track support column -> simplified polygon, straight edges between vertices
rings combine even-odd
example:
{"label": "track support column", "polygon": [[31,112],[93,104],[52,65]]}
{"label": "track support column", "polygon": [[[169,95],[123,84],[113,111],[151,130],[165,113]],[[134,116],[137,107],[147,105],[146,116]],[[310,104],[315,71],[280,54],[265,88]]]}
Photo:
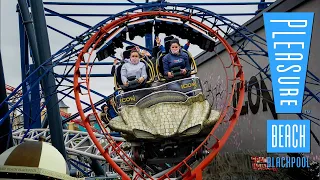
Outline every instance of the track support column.
{"label": "track support column", "polygon": [[[1,154],[8,149],[13,146],[12,133],[11,129],[12,129],[10,121],[10,116],[7,117],[7,118],[3,120],[3,122],[0,126],[0,154]],[[1,51],[0,53],[0,102],[3,102],[6,98],[6,92],[5,81],[4,77],[3,66],[1,56]],[[3,106],[0,107],[0,119],[9,111],[7,103],[4,103]]]}
{"label": "track support column", "polygon": [[[21,78],[22,82],[26,79],[28,70],[29,70],[29,66],[28,41],[26,33],[24,26],[22,17],[19,15],[19,26],[20,46],[20,50],[21,70]],[[29,96],[25,96],[23,99],[23,112],[22,110],[24,121],[24,127],[26,130],[29,126],[30,118],[30,101]],[[24,95],[27,91],[27,83],[23,83],[25,84],[22,84],[22,92]],[[19,8],[17,5],[17,10],[19,13]]]}
{"label": "track support column", "polygon": [[[29,83],[31,87],[33,84],[37,84],[31,91],[31,112],[32,122],[29,123],[31,123],[29,126],[34,129],[35,128],[41,128],[41,116],[40,105],[41,101],[40,96],[40,90],[38,81],[36,81],[37,79],[37,75],[35,74],[34,73],[31,77],[31,78]],[[30,66],[30,72],[32,72],[35,70],[35,66],[36,65],[32,64]]]}
{"label": "track support column", "polygon": [[[59,110],[58,101],[56,90],[55,78],[52,71],[44,76],[42,83],[42,87],[45,97],[47,105],[46,104],[47,110],[47,116],[49,124],[52,145],[66,158],[65,146],[63,141],[62,122]],[[52,63],[51,61],[45,65],[44,64],[51,56],[51,54],[48,35],[46,22],[44,13],[43,0],[30,0],[30,4],[32,13],[33,20],[36,37],[36,42],[38,49],[39,58],[41,63],[44,67],[42,68],[50,67]]]}

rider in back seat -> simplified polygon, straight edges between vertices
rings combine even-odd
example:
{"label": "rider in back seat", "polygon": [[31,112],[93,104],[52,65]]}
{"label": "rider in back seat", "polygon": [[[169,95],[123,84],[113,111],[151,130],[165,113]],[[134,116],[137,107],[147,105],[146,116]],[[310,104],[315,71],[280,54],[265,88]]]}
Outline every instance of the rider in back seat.
{"label": "rider in back seat", "polygon": [[169,54],[168,54],[163,57],[163,62],[164,76],[168,76],[168,80],[175,80],[187,77],[191,76],[190,75],[191,67],[188,54],[182,51],[180,44],[178,39],[175,38],[171,40]]}
{"label": "rider in back seat", "polygon": [[115,73],[117,68],[120,64],[122,64],[130,62],[130,52],[131,50],[135,50],[136,49],[135,46],[127,46],[125,51],[121,53],[122,60],[121,60],[117,58],[114,59],[114,62],[111,70],[111,74],[113,77]]}
{"label": "rider in back seat", "polygon": [[127,91],[139,88],[143,88],[145,85],[148,75],[147,76],[146,65],[142,62],[140,62],[140,56],[138,51],[134,50],[130,52],[130,63],[126,63],[122,66],[121,71],[121,78],[122,82],[125,87],[122,89],[125,91]]}
{"label": "rider in back seat", "polygon": [[[177,39],[172,36],[168,36],[164,38],[164,47],[161,43],[161,41],[159,37],[157,36],[155,40],[158,48],[158,51],[161,51],[162,53],[166,53],[168,52],[170,47],[169,48],[171,40],[175,39]],[[188,51],[190,44],[189,39],[186,44],[183,47],[184,50]]]}

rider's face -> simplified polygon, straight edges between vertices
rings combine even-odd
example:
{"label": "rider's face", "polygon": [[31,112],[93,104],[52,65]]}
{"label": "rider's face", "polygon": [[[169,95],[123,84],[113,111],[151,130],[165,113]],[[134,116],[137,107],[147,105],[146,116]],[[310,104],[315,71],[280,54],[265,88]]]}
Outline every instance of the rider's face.
{"label": "rider's face", "polygon": [[130,59],[133,64],[137,64],[139,61],[139,54],[137,52],[133,52],[132,54],[131,52]]}
{"label": "rider's face", "polygon": [[104,112],[107,112],[108,108],[106,105],[104,108]]}
{"label": "rider's face", "polygon": [[179,52],[180,48],[180,46],[176,43],[172,43],[174,44],[171,44],[170,48],[172,53],[175,54],[177,54]]}

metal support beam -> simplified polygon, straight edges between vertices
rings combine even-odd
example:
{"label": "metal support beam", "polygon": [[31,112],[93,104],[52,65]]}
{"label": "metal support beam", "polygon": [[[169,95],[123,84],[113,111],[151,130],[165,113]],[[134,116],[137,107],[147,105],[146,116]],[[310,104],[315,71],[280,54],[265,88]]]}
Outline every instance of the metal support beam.
{"label": "metal support beam", "polygon": [[[90,87],[90,92],[99,96],[106,99],[107,97],[108,99],[108,97],[96,91],[95,91],[91,88]],[[67,79],[69,78],[61,77],[62,78],[67,81],[73,84],[74,83],[73,80]],[[88,90],[86,86],[82,85],[79,86],[87,91]]]}
{"label": "metal support beam", "polygon": [[90,157],[91,162],[90,164],[91,168],[94,172],[96,176],[105,176],[105,173],[101,165],[97,159],[91,158]]}
{"label": "metal support beam", "polygon": [[[36,83],[37,84],[31,91],[31,114],[32,122],[29,121],[30,124],[29,123],[28,128],[31,126],[32,129],[37,128],[41,128],[41,119],[40,112],[41,114],[40,107],[40,91],[39,82],[35,80],[37,80],[37,75],[35,74],[33,74],[30,79],[30,83],[29,81],[30,86],[31,86]],[[35,65],[33,64],[31,65],[30,66],[30,72],[33,72],[35,69]]]}
{"label": "metal support beam", "polygon": [[[21,76],[22,82],[26,80],[27,75],[26,73],[28,72],[29,68],[28,44],[28,40],[27,37],[23,23],[22,17],[20,15],[19,18],[19,30],[20,44],[20,48],[21,68]],[[24,127],[26,130],[29,126],[30,118],[30,107],[29,105],[30,101],[29,96],[25,96],[23,99],[23,112],[22,110],[24,121]],[[22,86],[22,92],[24,95],[27,91],[27,83],[23,83]]]}
{"label": "metal support beam", "polygon": [[[44,8],[45,11],[58,16],[69,21],[77,24],[86,28],[91,28],[91,26],[87,24],[81,22],[66,16],[62,15],[61,14],[47,8]],[[43,15],[45,18],[44,12]],[[43,8],[43,5],[42,6]]]}
{"label": "metal support beam", "polygon": [[[90,74],[90,77],[113,77],[113,75],[109,74]],[[56,77],[63,78],[72,78],[75,76],[72,74],[62,75],[58,75],[57,73]],[[82,74],[79,76],[85,78],[86,76],[86,74]]]}
{"label": "metal support beam", "polygon": [[[49,5],[65,5],[72,6],[76,5],[89,6],[133,6],[148,5],[148,3],[101,3],[97,2],[93,3],[85,2],[44,2],[44,4]],[[179,3],[169,3],[172,4],[180,4],[198,6],[222,6],[239,5],[244,5],[242,6],[250,5],[267,4],[271,4],[274,2],[225,2],[207,3],[188,3],[183,2]]]}
{"label": "metal support beam", "polygon": [[[61,119],[59,110],[57,93],[55,93],[56,89],[55,78],[53,73],[49,73],[43,78],[44,82],[42,85],[44,94],[46,98],[47,106],[47,114],[48,120],[51,136],[52,144],[64,157],[66,160],[66,154],[65,147],[63,141],[63,136]],[[34,23],[36,38],[40,60],[43,63],[48,60],[51,56],[51,54],[48,35],[46,22],[44,14],[44,9],[42,0],[30,0],[32,15]],[[52,62],[51,61],[48,65],[49,68],[51,66]]]}
{"label": "metal support beam", "polygon": [[[93,65],[113,65],[113,62],[91,62],[87,63],[81,62],[80,65],[88,65],[86,64]],[[75,65],[75,62],[63,62],[65,63],[60,63],[56,66],[64,66],[69,65],[67,66],[74,65]]]}
{"label": "metal support beam", "polygon": [[52,30],[61,34],[71,39],[77,39],[73,37],[72,36],[57,29],[51,26],[47,25],[48,28],[52,29]]}
{"label": "metal support beam", "polygon": [[[87,14],[83,13],[79,14],[71,13],[66,14],[64,13],[60,13],[60,15],[65,16],[73,16],[77,17],[75,16],[91,17],[107,17],[115,15],[116,14],[89,14],[85,13]],[[59,15],[48,13],[46,13],[45,16],[59,16]]]}
{"label": "metal support beam", "polygon": [[[1,131],[0,132],[0,154],[1,154],[9,148],[13,146],[12,133],[11,129],[10,116],[8,116],[0,126]],[[3,102],[6,98],[6,88],[4,76],[3,67],[1,56],[1,51],[0,54],[0,102]],[[0,106],[0,120],[8,112],[9,108],[7,103],[4,103],[3,106]]]}
{"label": "metal support beam", "polygon": [[[61,123],[65,124],[64,123],[70,122],[69,121],[74,119],[78,117],[79,115],[79,113],[75,113],[77,114],[74,114],[68,118],[62,121],[64,122]],[[104,99],[102,99],[95,103],[94,104],[95,108],[96,107],[106,102],[106,98]],[[85,113],[91,110],[93,108],[90,106],[84,109],[83,110],[84,114]]]}
{"label": "metal support beam", "polygon": [[151,51],[152,53],[152,48],[150,49],[147,48],[132,42],[127,40],[123,41],[123,42],[129,45],[137,46],[141,49],[143,50],[147,50],[149,53]]}
{"label": "metal support beam", "polygon": [[[71,17],[109,17],[114,15],[116,14],[87,14],[83,13],[79,14],[70,14],[72,13],[65,14],[61,14],[63,13],[59,14],[62,16]],[[256,13],[218,13],[219,15],[224,16],[249,16],[256,15]],[[45,14],[45,16],[60,16],[58,15],[53,14],[47,13],[49,14]],[[203,15],[203,17],[207,17],[210,15]],[[50,26],[49,28],[51,28]]]}
{"label": "metal support beam", "polygon": [[[59,93],[74,100],[76,99],[72,96],[68,94],[61,91],[58,91],[58,93]],[[85,105],[89,107],[90,105],[91,107],[91,105],[81,100],[80,102]],[[99,111],[103,111],[101,109],[97,107],[96,109]]]}
{"label": "metal support beam", "polygon": [[[36,37],[33,24],[32,23],[32,19],[31,19],[26,0],[18,0],[18,10],[22,19],[22,23],[24,26],[26,31],[30,46],[32,54],[32,59],[34,63],[38,67],[41,65],[39,56],[38,51],[38,46],[36,42]],[[40,73],[41,75],[41,72]]]}
{"label": "metal support beam", "polygon": [[[153,44],[153,34],[151,33],[147,34],[145,36],[145,46],[148,50],[150,54],[152,54]],[[151,9],[143,9],[143,11],[148,11]],[[148,1],[146,1],[146,4],[148,4]]]}

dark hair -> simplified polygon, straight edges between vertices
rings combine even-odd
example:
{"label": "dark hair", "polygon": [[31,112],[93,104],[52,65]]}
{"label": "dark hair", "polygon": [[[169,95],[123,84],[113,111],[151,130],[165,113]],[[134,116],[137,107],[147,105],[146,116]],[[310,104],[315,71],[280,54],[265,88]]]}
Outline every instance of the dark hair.
{"label": "dark hair", "polygon": [[172,36],[168,36],[164,38],[164,42],[169,42],[173,39],[175,38]]}
{"label": "dark hair", "polygon": [[107,112],[104,112],[104,108],[109,106],[107,104],[103,104],[101,107],[102,112],[105,113]]}
{"label": "dark hair", "polygon": [[131,50],[135,48],[135,46],[128,46],[127,45],[126,50]]}
{"label": "dark hair", "polygon": [[176,43],[180,46],[179,40],[177,38],[173,38],[170,42],[170,46],[175,43]]}

